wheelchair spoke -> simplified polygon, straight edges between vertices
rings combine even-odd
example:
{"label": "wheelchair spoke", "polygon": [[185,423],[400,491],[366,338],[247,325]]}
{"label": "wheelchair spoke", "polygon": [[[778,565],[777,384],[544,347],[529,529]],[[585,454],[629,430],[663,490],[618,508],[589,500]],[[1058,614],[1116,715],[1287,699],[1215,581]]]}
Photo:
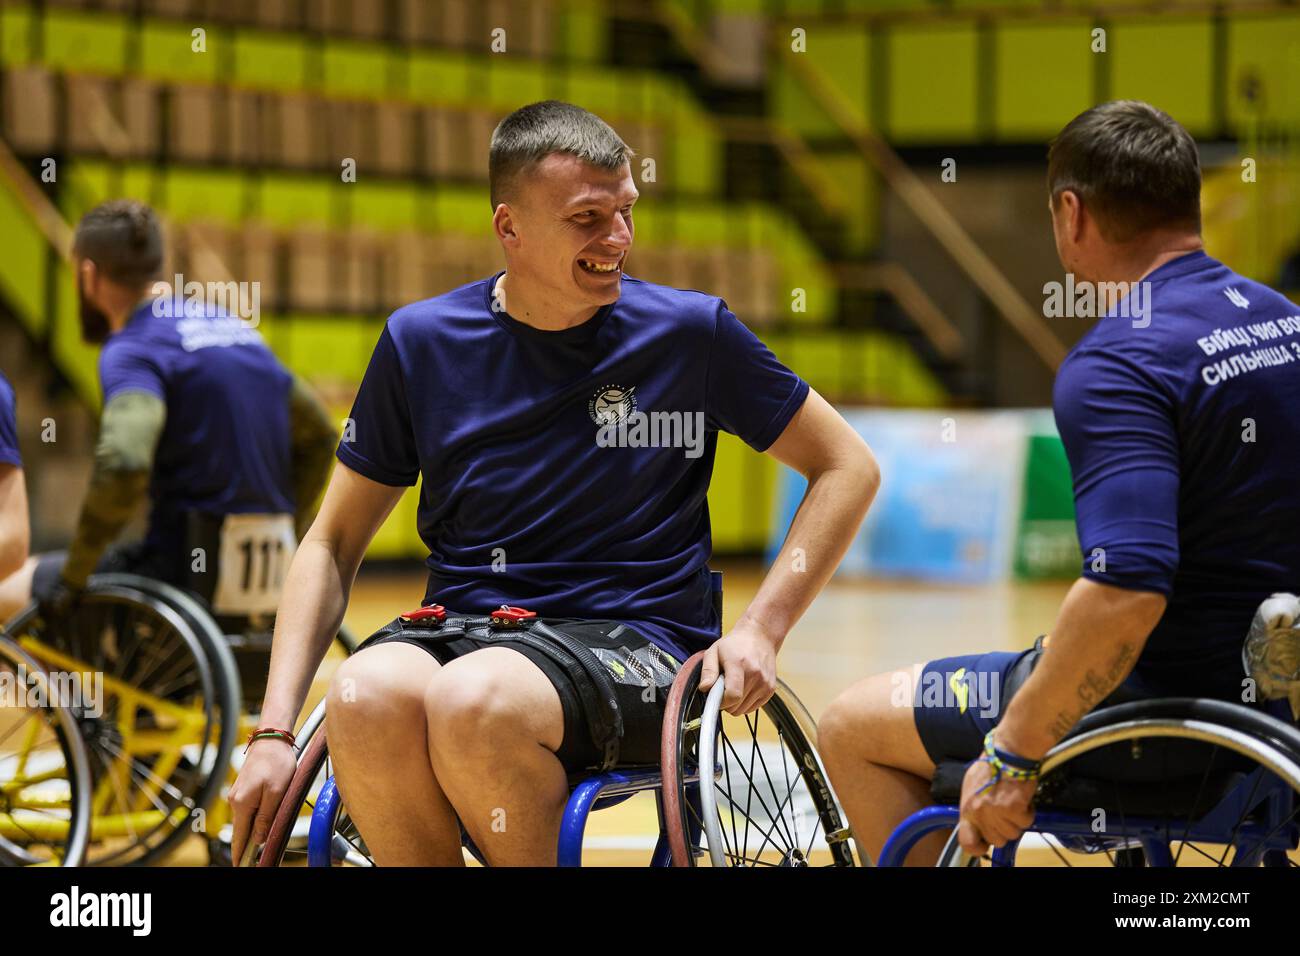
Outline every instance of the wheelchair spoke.
{"label": "wheelchair spoke", "polygon": [[[758,740],[757,723],[757,716],[751,729],[754,740],[754,751],[756,752],[774,801],[777,799],[772,777]],[[783,835],[786,839],[788,849],[797,848],[798,842],[789,828],[781,827]],[[778,806],[773,819],[774,825],[780,827],[785,821],[782,812],[782,806]],[[793,795],[793,790],[787,790],[787,802]],[[783,747],[781,751],[783,765],[785,762],[785,753]],[[748,723],[748,715],[746,719]]]}
{"label": "wheelchair spoke", "polygon": [[[1211,751],[1197,789],[1196,798],[1192,800],[1188,810],[1187,818],[1184,822],[1182,832],[1185,837],[1190,830],[1197,807],[1200,795],[1208,781],[1213,767],[1214,761],[1220,748],[1216,745]],[[1173,865],[1177,867],[1183,848],[1187,845],[1185,839],[1180,845],[1179,851],[1175,856]]]}
{"label": "wheelchair spoke", "polygon": [[[1241,827],[1246,821],[1254,804],[1254,798],[1263,779],[1263,774],[1258,772],[1254,774],[1255,779],[1250,792],[1243,806],[1243,810],[1228,839],[1223,854],[1219,860],[1219,866],[1223,866],[1228,855],[1232,850]],[[1271,833],[1263,839],[1267,840]]]}
{"label": "wheelchair spoke", "polygon": [[[789,839],[789,832],[780,826],[784,809],[792,804],[796,789],[792,787],[787,790],[787,794],[776,807],[775,814],[770,811],[765,800],[760,795],[758,799],[769,819],[768,825],[764,826],[754,820],[754,829],[764,837],[751,856],[744,855],[740,858],[758,862],[765,848],[769,845],[784,858],[790,851],[799,849],[798,844]],[[815,839],[815,832],[805,853],[805,860],[811,851],[811,846]],[[746,835],[748,833],[751,816],[746,812]],[[742,850],[748,851],[748,836]],[[728,795],[728,802],[734,808],[735,804]],[[753,791],[752,780],[749,791]],[[777,796],[773,787],[773,797]]]}
{"label": "wheelchair spoke", "polygon": [[[176,667],[185,667],[190,663],[185,657],[177,653],[174,647],[165,648],[161,645],[156,645],[152,650],[146,663],[150,670],[130,681],[135,687],[154,689],[161,684],[165,685],[164,678]],[[119,669],[118,676],[125,677],[124,673]],[[160,669],[165,667],[169,669],[159,674]],[[161,692],[155,696],[164,696]],[[166,653],[170,649],[172,653]]]}
{"label": "wheelchair spoke", "polygon": [[[746,800],[744,833],[745,839],[744,846],[748,848],[748,840],[750,825],[750,814],[754,793],[752,784],[753,778],[753,760],[754,754],[751,749],[750,761],[746,773],[748,784],[746,791]],[[730,747],[730,742],[728,741],[729,748],[734,752],[734,747]]]}
{"label": "wheelchair spoke", "polygon": [[136,652],[141,648],[147,646],[140,628],[133,627],[130,631],[130,637],[124,651],[120,655],[119,669],[123,672],[133,663]]}
{"label": "wheelchair spoke", "polygon": [[[751,752],[750,769],[747,778],[748,784],[746,796],[746,806],[745,813],[748,821],[753,801],[756,796],[761,809],[771,817],[772,813],[761,793],[756,794],[754,785],[753,762],[755,753],[759,749],[756,744]],[[736,755],[738,761],[742,760],[728,739],[727,744],[732,753]]]}
{"label": "wheelchair spoke", "polygon": [[[729,805],[732,805],[730,794],[732,788],[730,772],[730,763],[727,759],[724,752],[722,761],[724,774],[727,784],[727,800]],[[735,817],[732,813],[730,822],[732,837],[732,846],[737,845]],[[725,747],[729,747],[729,741],[725,734],[725,730],[721,730],[720,735]],[[713,780],[712,768],[708,768],[708,779]],[[704,771],[701,770],[701,780],[705,780]],[[717,787],[716,781],[712,784]]]}
{"label": "wheelchair spoke", "polygon": [[[774,850],[779,852],[783,852],[782,848],[772,836],[779,831],[774,820],[772,825],[768,830],[764,831],[764,839],[755,852],[755,859],[759,858],[763,850],[770,842]],[[785,850],[795,849],[787,843]],[[794,794],[792,793],[787,796],[787,800]]]}
{"label": "wheelchair spoke", "polygon": [[138,835],[132,822],[130,810],[130,803],[121,790],[121,783],[116,773],[112,772],[111,766],[107,775],[111,786],[117,798],[116,803],[121,809],[124,822],[132,843],[138,842]]}
{"label": "wheelchair spoke", "polygon": [[197,675],[190,660],[178,654],[169,665],[169,671],[156,677],[149,686],[154,696],[166,698],[175,693],[177,689],[192,686],[197,682]]}
{"label": "wheelchair spoke", "polygon": [[[770,842],[775,850],[781,851],[777,844],[772,838],[772,829],[764,831],[764,840],[760,844],[752,857],[743,854],[745,853],[737,854],[736,858],[747,862],[751,862],[755,865],[759,865],[763,863],[761,856],[763,850],[767,845]],[[756,824],[755,829],[762,830]],[[748,850],[748,844],[746,844],[744,850]]]}
{"label": "wheelchair spoke", "polygon": [[[4,736],[0,737],[0,744],[4,744],[16,731],[22,728],[26,725],[26,721],[20,720],[15,722],[9,731],[5,732]],[[21,751],[15,750],[11,752],[17,756]],[[30,719],[37,719],[34,713]]]}
{"label": "wheelchair spoke", "polygon": [[1057,857],[1066,867],[1073,868],[1073,865],[1069,861],[1057,847],[1056,844],[1048,834],[1042,834],[1048,846]]}
{"label": "wheelchair spoke", "polygon": [[[159,789],[180,803],[192,805],[183,792],[167,780],[154,773],[150,767],[138,758],[131,756],[119,748],[114,748],[110,745],[105,745],[107,749],[112,750],[118,758],[124,761],[129,771],[135,774],[144,782],[156,784]],[[167,810],[149,790],[141,790],[158,808],[166,814]]]}
{"label": "wheelchair spoke", "polygon": [[[784,820],[784,811],[787,806],[791,806],[791,819],[792,825],[795,812],[793,801],[795,794],[795,788],[787,788],[786,795],[777,807],[775,819]],[[783,834],[786,838],[785,850],[799,849],[798,842],[789,831],[783,829]],[[775,800],[775,789],[773,788],[773,796]]]}
{"label": "wheelchair spoke", "polygon": [[[744,846],[748,848],[748,837],[750,826],[752,805],[755,797],[755,788],[753,784],[753,752],[751,752],[750,772],[748,776],[748,785],[746,795],[746,806],[744,811],[745,819],[745,841]],[[757,794],[757,799],[762,809],[771,818],[772,814],[761,794]],[[734,755],[735,750],[728,739],[727,746]],[[757,744],[752,750],[757,751]],[[737,753],[737,761],[741,759]],[[776,825],[775,818],[772,823]]]}
{"label": "wheelchair spoke", "polygon": [[[1185,840],[1180,845],[1180,852],[1185,847],[1189,848],[1193,851],[1216,865],[1216,867],[1223,868],[1223,857],[1217,858],[1202,849],[1193,842]],[[1230,851],[1231,846],[1227,847]]]}
{"label": "wheelchair spoke", "polygon": [[[735,839],[735,813],[731,814],[732,840],[727,838],[727,822],[724,818],[719,804],[717,815],[721,825],[720,830],[723,840],[723,855],[733,859],[745,859]],[[685,803],[684,808],[689,820],[698,826],[702,838],[706,833],[703,820],[690,803]],[[730,791],[719,784],[715,784],[715,788],[724,799],[727,806],[735,808],[739,806]]]}
{"label": "wheelchair spoke", "polygon": [[[1288,825],[1295,821],[1300,813],[1300,804],[1287,816],[1280,821],[1267,833],[1251,847],[1250,852],[1254,853],[1257,848],[1262,848],[1266,842]],[[1234,829],[1234,838],[1236,832]]]}
{"label": "wheelchair spoke", "polygon": [[[1195,816],[1200,794],[1202,793],[1210,777],[1214,763],[1220,749],[1216,744],[1211,751],[1199,783],[1195,798],[1191,801],[1186,819],[1183,824],[1182,833],[1178,853],[1174,856],[1173,866],[1177,867],[1185,847],[1189,846],[1204,856],[1209,856],[1187,840]],[[1222,866],[1223,860],[1216,861],[1217,865]]]}
{"label": "wheelchair spoke", "polygon": [[1127,823],[1122,798],[1119,793],[1118,782],[1112,777],[1113,792],[1115,796],[1116,804],[1119,811],[1121,823],[1121,841],[1124,846],[1128,845]]}
{"label": "wheelchair spoke", "polygon": [[13,813],[8,813],[7,818],[15,827],[29,838],[28,845],[49,845],[39,835],[28,829],[23,824]]}
{"label": "wheelchair spoke", "polygon": [[[777,729],[778,739],[782,756],[782,766],[786,782],[786,789],[793,806],[793,798],[796,787],[790,780],[788,755],[786,735],[779,725]],[[817,829],[815,825],[810,828],[808,846],[800,848],[797,842],[795,848],[800,849],[805,860],[811,857],[812,847],[816,840]],[[797,834],[797,808],[792,808],[792,824]],[[802,773],[797,773],[797,779],[803,784]]]}

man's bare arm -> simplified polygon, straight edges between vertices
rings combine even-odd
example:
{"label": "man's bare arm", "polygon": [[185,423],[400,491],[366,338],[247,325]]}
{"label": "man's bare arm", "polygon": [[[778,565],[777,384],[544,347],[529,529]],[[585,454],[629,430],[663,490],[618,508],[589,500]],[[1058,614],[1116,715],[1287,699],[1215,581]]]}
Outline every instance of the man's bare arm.
{"label": "man's bare arm", "polygon": [[1150,634],[1164,613],[1167,599],[1159,593],[1124,589],[1081,578],[1073,585],[1063,604],[1040,662],[1008,706],[996,733],[1000,747],[1030,759],[1040,759],[1084,716],[1116,688],[1129,675]]}
{"label": "man's bare arm", "polygon": [[778,648],[793,626],[829,580],[857,533],[880,484],[880,473],[875,458],[863,438],[814,390],[810,390],[806,401],[766,453],[803,474],[809,483],[781,550],[737,625],[746,624],[767,635]]}
{"label": "man's bare arm", "polygon": [[286,578],[276,622],[267,692],[262,712],[262,726],[293,729],[315,673],[343,619],[351,588],[367,547],[406,489],[373,482],[340,463],[336,465],[317,516],[298,548]]}
{"label": "man's bare arm", "polygon": [[30,544],[30,530],[23,468],[7,464],[0,464],[0,581],[16,571],[27,561]]}

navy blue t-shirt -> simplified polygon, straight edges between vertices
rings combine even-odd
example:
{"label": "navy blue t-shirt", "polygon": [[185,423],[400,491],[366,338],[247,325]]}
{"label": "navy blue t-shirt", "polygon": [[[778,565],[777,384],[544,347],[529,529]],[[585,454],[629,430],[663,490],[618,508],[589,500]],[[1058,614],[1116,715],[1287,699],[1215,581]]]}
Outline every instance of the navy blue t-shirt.
{"label": "navy blue t-shirt", "polygon": [[[712,544],[706,498],[719,430],[726,430],[762,452],[778,437],[808,395],[808,384],[784,366],[716,297],[624,278],[621,297],[578,326],[559,331],[541,331],[491,308],[493,277],[400,309],[389,318],[369,363],[338,456],[343,464],[374,481],[397,487],[421,483],[417,529],[429,551],[427,596],[459,613],[485,614],[502,604],[522,605],[545,616],[622,620],[678,656],[710,644],[719,626],[712,605],[708,567]],[[626,438],[611,442],[620,424]]]}
{"label": "navy blue t-shirt", "polygon": [[1102,318],[1077,344],[1059,370],[1054,393],[1055,418],[1072,468],[1084,576],[1102,583],[1167,595],[1168,607],[1139,658],[1132,681],[1153,693],[1242,699],[1241,647],[1258,603],[1275,591],[1300,591],[1300,308],[1269,288],[1239,276],[1201,251],[1167,262],[1150,274],[1150,326],[1137,329],[1129,318]]}
{"label": "navy blue t-shirt", "polygon": [[0,372],[0,463],[20,467],[22,463],[18,447],[16,421],[16,406],[14,392],[7,379]]}
{"label": "navy blue t-shirt", "polygon": [[137,308],[123,329],[109,338],[99,356],[99,373],[105,403],[121,392],[142,391],[161,397],[166,405],[166,422],[157,448],[150,489],[152,508],[144,546],[150,553],[176,555],[185,547],[186,513],[193,511],[216,516],[245,513],[293,513],[294,507],[290,468],[289,398],[292,377],[265,345],[257,330],[212,308],[183,314],[183,301],[177,300],[172,315],[155,315],[152,301]]}

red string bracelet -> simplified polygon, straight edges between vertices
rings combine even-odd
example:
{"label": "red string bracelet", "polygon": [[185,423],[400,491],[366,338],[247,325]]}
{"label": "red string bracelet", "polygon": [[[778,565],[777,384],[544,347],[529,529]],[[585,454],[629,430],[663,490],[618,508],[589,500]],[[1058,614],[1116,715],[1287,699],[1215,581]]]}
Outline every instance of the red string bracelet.
{"label": "red string bracelet", "polygon": [[258,728],[251,733],[244,749],[244,753],[247,753],[248,749],[255,740],[263,738],[269,738],[282,739],[292,747],[296,747],[296,742],[295,735],[286,730],[275,728]]}

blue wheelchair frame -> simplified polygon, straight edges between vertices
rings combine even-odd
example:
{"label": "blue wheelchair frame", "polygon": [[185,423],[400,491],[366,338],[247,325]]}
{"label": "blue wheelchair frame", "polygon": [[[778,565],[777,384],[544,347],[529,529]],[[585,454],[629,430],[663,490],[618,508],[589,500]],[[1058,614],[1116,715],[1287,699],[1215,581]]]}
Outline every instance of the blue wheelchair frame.
{"label": "blue wheelchair frame", "polygon": [[[1293,819],[1298,799],[1294,790],[1268,769],[1259,766],[1225,793],[1216,805],[1194,821],[1183,821],[1178,832],[1187,841],[1225,845],[1235,851],[1231,867],[1287,865],[1287,853],[1295,848],[1300,837],[1300,825]],[[1167,867],[1175,865],[1167,819],[1144,816],[1124,818],[1121,836],[1099,836],[1091,817],[1070,811],[1039,809],[1029,831],[1054,837],[1068,849],[1091,853],[1115,851],[1139,844],[1150,867]],[[902,866],[907,854],[920,839],[933,832],[957,826],[960,814],[958,806],[944,805],[927,807],[912,814],[895,829],[882,849],[878,863],[881,867]],[[993,850],[990,859],[993,867],[1014,867],[1020,839]],[[1247,812],[1263,804],[1264,808],[1258,819],[1242,826],[1238,824]]]}
{"label": "blue wheelchair frame", "polygon": [[[615,768],[582,780],[572,790],[563,813],[558,843],[557,862],[560,867],[580,867],[586,824],[591,811],[612,807],[641,792],[655,791],[659,822],[659,834],[650,862],[651,867],[670,867],[672,862],[664,818],[661,767],[644,767]],[[331,866],[334,829],[341,801],[332,775],[323,784],[314,807],[309,828],[307,846],[308,867]],[[683,777],[686,802],[695,809],[694,821],[703,819],[699,801],[698,773]],[[722,572],[710,572],[713,602],[719,625],[719,638],[722,632]],[[463,834],[465,846],[481,862],[486,862],[467,834]],[[699,842],[698,822],[688,835],[690,846]]]}

